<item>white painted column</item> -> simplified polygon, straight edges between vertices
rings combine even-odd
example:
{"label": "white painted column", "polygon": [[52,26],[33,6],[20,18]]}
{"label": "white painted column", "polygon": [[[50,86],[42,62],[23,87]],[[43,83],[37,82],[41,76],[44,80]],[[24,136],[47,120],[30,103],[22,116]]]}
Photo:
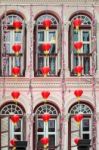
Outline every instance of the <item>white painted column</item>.
{"label": "white painted column", "polygon": [[97,121],[97,135],[96,144],[97,142],[96,146],[96,150],[99,150],[99,113],[98,111],[96,119]]}
{"label": "white painted column", "polygon": [[70,73],[68,65],[69,65],[69,60],[68,62],[69,58],[68,60],[69,56],[68,53],[69,55],[68,51],[69,52],[68,42],[69,38],[68,36],[69,34],[68,35],[70,23],[69,21],[65,21],[64,24],[64,41],[63,42],[64,46],[64,50],[65,62],[65,68],[66,66],[65,71],[65,76],[68,77],[70,76]]}
{"label": "white painted column", "polygon": [[96,76],[98,76],[99,78],[99,22],[97,22],[97,37],[96,35],[97,41],[97,65]]}
{"label": "white painted column", "polygon": [[[33,62],[33,47],[34,49],[33,45],[33,42],[34,38],[33,40],[34,36],[33,38],[33,33],[35,22],[33,22],[32,27],[32,32],[31,34],[30,21],[28,21],[27,24],[27,37],[26,44],[27,42],[26,53],[26,67],[25,76],[28,77],[30,76],[30,70],[32,70],[31,73],[34,78],[34,75]],[[31,42],[32,39],[32,44]],[[32,33],[32,37],[31,35]]]}
{"label": "white painted column", "polygon": [[[26,124],[27,122],[26,130],[27,134],[26,135],[27,146],[27,150],[33,150],[33,116],[29,116],[31,115],[29,113],[26,117]],[[31,118],[30,119],[30,117],[31,117]]]}
{"label": "white painted column", "polygon": [[69,117],[67,113],[65,118],[64,125],[64,150],[68,150],[68,121]]}

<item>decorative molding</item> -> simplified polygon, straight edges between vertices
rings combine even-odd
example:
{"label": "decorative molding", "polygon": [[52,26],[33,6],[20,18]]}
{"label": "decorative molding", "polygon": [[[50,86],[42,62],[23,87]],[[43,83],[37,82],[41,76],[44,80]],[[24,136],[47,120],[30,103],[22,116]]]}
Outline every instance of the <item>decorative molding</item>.
{"label": "decorative molding", "polygon": [[53,0],[55,1],[51,0],[0,0],[0,3],[3,4],[9,4],[10,6],[10,4],[14,5],[25,4],[39,4],[45,6],[43,5],[50,4],[54,4],[58,5],[63,4],[71,4],[72,6],[72,4],[77,7],[77,3],[78,5],[80,2],[80,6],[82,4],[86,6],[90,4],[90,5],[95,4],[99,4],[99,0],[74,0],[76,1],[72,0]]}

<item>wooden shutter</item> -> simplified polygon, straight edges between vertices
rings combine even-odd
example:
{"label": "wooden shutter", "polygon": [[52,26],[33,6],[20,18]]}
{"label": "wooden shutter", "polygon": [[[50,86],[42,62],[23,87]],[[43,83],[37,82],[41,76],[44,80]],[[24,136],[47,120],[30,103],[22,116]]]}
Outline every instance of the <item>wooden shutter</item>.
{"label": "wooden shutter", "polygon": [[74,142],[74,139],[77,137],[79,137],[80,133],[79,127],[74,119],[75,118],[71,118],[71,150],[77,150],[77,146]]}
{"label": "wooden shutter", "polygon": [[0,150],[9,150],[9,118],[5,116],[6,117],[1,117],[0,122]]}

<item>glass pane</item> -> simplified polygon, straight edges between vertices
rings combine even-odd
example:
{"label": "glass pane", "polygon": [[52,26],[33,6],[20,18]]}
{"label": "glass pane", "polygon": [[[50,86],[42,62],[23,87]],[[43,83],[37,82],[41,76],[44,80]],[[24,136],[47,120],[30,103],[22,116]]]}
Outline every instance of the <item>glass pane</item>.
{"label": "glass pane", "polygon": [[44,43],[38,45],[38,54],[44,54],[43,50],[42,49],[42,44]]}
{"label": "glass pane", "polygon": [[14,138],[17,140],[21,140],[21,135],[14,135]]}
{"label": "glass pane", "polygon": [[37,146],[39,148],[43,147],[43,146],[40,141],[43,136],[44,135],[38,135],[38,139]]}
{"label": "glass pane", "polygon": [[87,54],[90,52],[90,45],[88,44],[83,44],[83,52]]}
{"label": "glass pane", "polygon": [[89,41],[90,39],[90,35],[89,31],[83,31],[83,41]]}
{"label": "glass pane", "polygon": [[55,146],[55,135],[49,135],[49,146],[51,147]]}
{"label": "glass pane", "polygon": [[78,32],[74,31],[73,36],[74,41],[78,41]]}
{"label": "glass pane", "polygon": [[89,139],[89,134],[83,134],[83,139]]}
{"label": "glass pane", "polygon": [[14,132],[21,132],[21,120],[16,124],[14,126]]}
{"label": "glass pane", "polygon": [[55,42],[56,38],[56,32],[55,31],[51,31],[50,33],[49,31],[49,41],[51,42]]}
{"label": "glass pane", "polygon": [[20,66],[20,57],[15,57],[15,66]]}
{"label": "glass pane", "polygon": [[44,132],[44,121],[42,120],[38,120],[38,132]]}
{"label": "glass pane", "polygon": [[48,125],[48,131],[51,132],[55,132],[55,120],[49,120]]}
{"label": "glass pane", "polygon": [[11,53],[12,50],[10,48],[10,44],[5,44],[5,49],[6,53]]}
{"label": "glass pane", "polygon": [[74,67],[78,65],[78,57],[76,56],[74,56],[73,63],[74,61],[73,65],[74,63]]}
{"label": "glass pane", "polygon": [[12,16],[8,16],[7,19],[7,24],[11,24],[12,22]]}
{"label": "glass pane", "polygon": [[84,60],[84,72],[85,74],[89,74],[90,66],[90,58],[86,57],[85,56],[83,62]]}
{"label": "glass pane", "polygon": [[51,44],[51,48],[49,52],[51,53],[49,54],[55,54],[56,49],[56,45],[55,44]]}
{"label": "glass pane", "polygon": [[4,34],[4,40],[5,42],[9,42],[10,40],[10,31],[5,31]]}
{"label": "glass pane", "polygon": [[44,57],[38,57],[38,68],[40,68],[44,66]]}
{"label": "glass pane", "polygon": [[84,124],[82,124],[83,126],[83,131],[89,131],[89,119],[84,119],[82,123]]}
{"label": "glass pane", "polygon": [[40,31],[39,33],[38,31],[38,41],[44,41],[44,31]]}
{"label": "glass pane", "polygon": [[17,42],[21,42],[21,31],[19,32],[14,32],[14,41]]}
{"label": "glass pane", "polygon": [[49,60],[49,65],[51,69],[50,74],[55,74],[55,67],[56,69],[55,62],[55,57],[50,57]]}

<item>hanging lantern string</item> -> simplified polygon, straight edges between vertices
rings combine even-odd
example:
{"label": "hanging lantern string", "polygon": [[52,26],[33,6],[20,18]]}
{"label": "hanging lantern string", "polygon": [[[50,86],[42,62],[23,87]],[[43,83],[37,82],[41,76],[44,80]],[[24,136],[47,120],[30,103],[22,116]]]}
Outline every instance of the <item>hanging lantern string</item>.
{"label": "hanging lantern string", "polygon": [[[97,132],[97,128],[96,113],[96,80],[95,73],[96,67],[95,60],[96,54],[96,50],[97,49],[93,49],[91,50],[93,51],[92,56],[92,92],[94,103],[94,107],[93,122],[93,135],[92,133],[93,137],[92,142],[93,150],[96,150],[96,146]],[[92,48],[93,48],[94,48],[93,44],[94,45],[96,42],[96,21],[95,17],[94,6],[93,7],[93,11],[92,26]],[[96,48],[96,45],[95,47],[95,48]]]}

